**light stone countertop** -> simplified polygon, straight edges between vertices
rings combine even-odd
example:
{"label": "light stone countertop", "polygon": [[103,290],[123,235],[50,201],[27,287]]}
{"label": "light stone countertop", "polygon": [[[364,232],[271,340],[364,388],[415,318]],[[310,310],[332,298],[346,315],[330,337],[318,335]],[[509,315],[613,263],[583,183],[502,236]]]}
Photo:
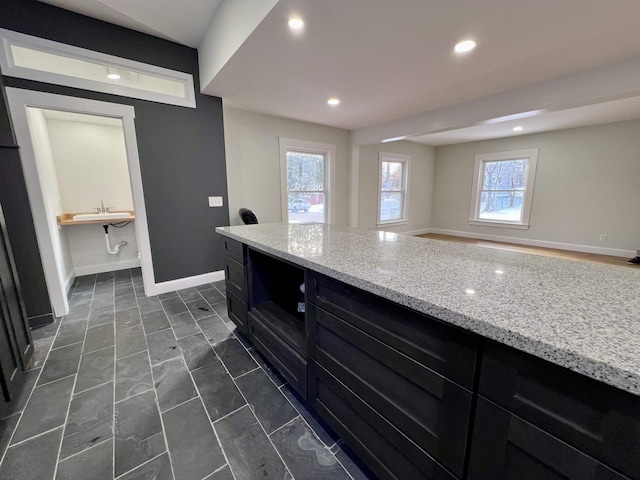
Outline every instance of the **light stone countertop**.
{"label": "light stone countertop", "polygon": [[221,227],[215,229],[221,234],[278,257],[308,268],[483,336],[500,342],[634,394],[640,396],[640,270],[501,250],[398,234],[317,224],[261,224],[245,226]]}

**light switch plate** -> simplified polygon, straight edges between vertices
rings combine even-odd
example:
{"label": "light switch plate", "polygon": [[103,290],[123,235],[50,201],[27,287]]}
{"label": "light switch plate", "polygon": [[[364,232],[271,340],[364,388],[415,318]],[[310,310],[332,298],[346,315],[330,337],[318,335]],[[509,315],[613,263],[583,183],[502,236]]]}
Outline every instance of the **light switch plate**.
{"label": "light switch plate", "polygon": [[212,197],[208,197],[209,203],[209,207],[222,207],[223,205],[223,198],[220,196],[210,196]]}

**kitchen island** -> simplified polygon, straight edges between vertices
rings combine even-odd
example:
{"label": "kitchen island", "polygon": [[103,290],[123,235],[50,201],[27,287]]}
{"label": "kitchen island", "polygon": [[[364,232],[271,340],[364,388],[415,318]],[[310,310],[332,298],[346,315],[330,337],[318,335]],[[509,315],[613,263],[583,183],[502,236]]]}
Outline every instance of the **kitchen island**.
{"label": "kitchen island", "polygon": [[[381,478],[640,478],[640,272],[636,270],[484,248],[389,233],[323,225],[263,224],[216,229],[225,239],[229,315],[240,329]],[[306,314],[297,313],[297,302],[304,302]],[[303,296],[298,287],[304,282],[307,291]]]}

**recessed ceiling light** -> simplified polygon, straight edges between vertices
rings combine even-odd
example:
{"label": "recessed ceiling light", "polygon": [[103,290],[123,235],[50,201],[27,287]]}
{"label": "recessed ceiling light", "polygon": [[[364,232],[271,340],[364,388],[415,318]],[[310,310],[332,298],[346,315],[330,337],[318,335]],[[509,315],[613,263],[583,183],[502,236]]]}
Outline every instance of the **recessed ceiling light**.
{"label": "recessed ceiling light", "polygon": [[500,275],[504,273],[504,271],[499,269],[494,271],[496,272],[495,273]]}
{"label": "recessed ceiling light", "polygon": [[336,98],[330,98],[327,102],[328,104],[332,106],[336,106],[336,105],[340,104],[340,100]]}
{"label": "recessed ceiling light", "polygon": [[466,294],[471,295],[473,295],[477,292],[473,289],[469,288],[468,287],[465,291]]}
{"label": "recessed ceiling light", "polygon": [[119,74],[115,73],[111,73],[107,75],[107,78],[113,80],[118,80],[122,77]]}
{"label": "recessed ceiling light", "polygon": [[298,18],[293,18],[289,19],[288,24],[290,28],[296,30],[300,30],[304,27],[304,23],[302,19]]}
{"label": "recessed ceiling light", "polygon": [[513,126],[513,131],[514,131],[518,132],[523,130],[523,127],[521,126],[515,126],[514,128]]}
{"label": "recessed ceiling light", "polygon": [[465,40],[456,44],[454,49],[458,53],[463,53],[468,52],[472,50],[476,47],[476,42],[472,40]]}

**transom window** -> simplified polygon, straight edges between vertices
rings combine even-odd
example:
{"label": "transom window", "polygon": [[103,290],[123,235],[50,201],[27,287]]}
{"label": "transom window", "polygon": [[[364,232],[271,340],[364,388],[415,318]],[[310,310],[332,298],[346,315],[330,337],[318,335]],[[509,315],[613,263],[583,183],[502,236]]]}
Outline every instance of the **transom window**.
{"label": "transom window", "polygon": [[283,218],[290,223],[308,223],[312,222],[329,223],[329,206],[330,163],[335,151],[335,146],[280,138],[281,156],[281,166],[283,185]]}
{"label": "transom window", "polygon": [[407,196],[408,174],[410,156],[384,152],[380,152],[379,157],[379,175],[378,222],[378,226],[390,226],[396,224],[402,224],[407,222]]}
{"label": "transom window", "polygon": [[469,224],[491,224],[516,228],[528,228],[536,166],[537,162],[538,148],[526,150],[476,155],[472,201]]}
{"label": "transom window", "polygon": [[2,44],[0,51],[0,65],[4,75],[112,94],[170,104],[195,108],[195,93],[192,75],[101,53],[8,30],[0,29]]}

